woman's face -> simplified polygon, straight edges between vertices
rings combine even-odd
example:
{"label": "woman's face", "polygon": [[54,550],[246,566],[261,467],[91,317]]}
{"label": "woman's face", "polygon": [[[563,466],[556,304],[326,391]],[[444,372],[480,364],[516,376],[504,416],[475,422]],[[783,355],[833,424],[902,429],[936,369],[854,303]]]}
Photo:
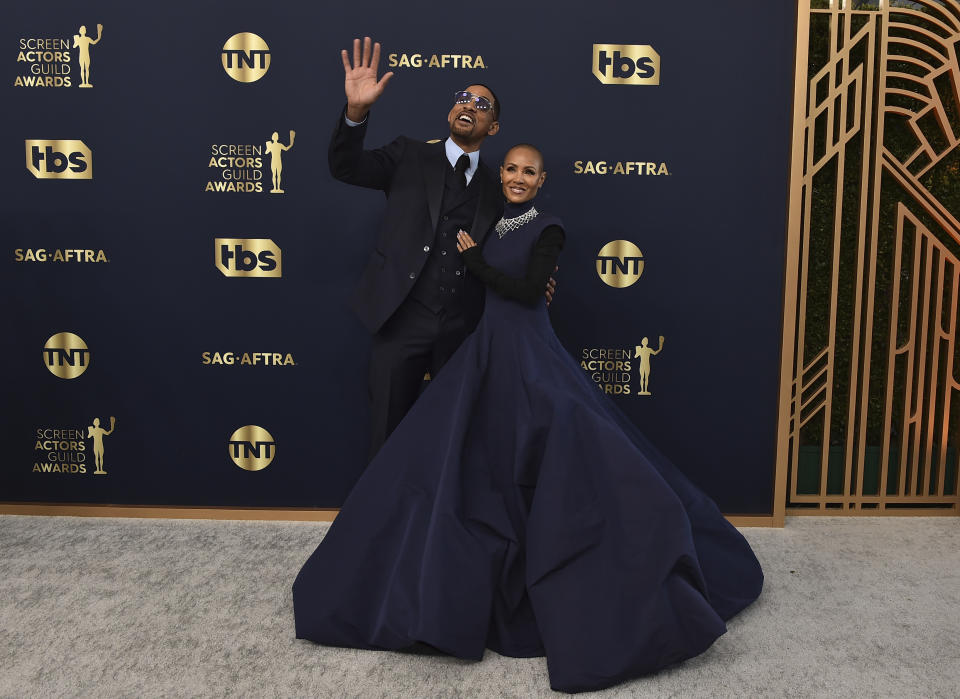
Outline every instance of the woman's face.
{"label": "woman's face", "polygon": [[506,155],[500,169],[503,193],[506,199],[513,203],[523,203],[535,197],[543,183],[546,175],[541,158],[537,152],[529,148],[523,147],[518,147],[510,150]]}

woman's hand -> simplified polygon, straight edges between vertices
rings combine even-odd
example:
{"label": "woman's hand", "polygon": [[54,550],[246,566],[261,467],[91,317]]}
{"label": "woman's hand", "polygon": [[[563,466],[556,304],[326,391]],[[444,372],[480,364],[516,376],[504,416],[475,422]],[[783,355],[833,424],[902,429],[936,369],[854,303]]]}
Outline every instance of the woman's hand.
{"label": "woman's hand", "polygon": [[462,253],[469,248],[476,247],[476,243],[466,231],[460,230],[457,235],[457,248],[458,252]]}

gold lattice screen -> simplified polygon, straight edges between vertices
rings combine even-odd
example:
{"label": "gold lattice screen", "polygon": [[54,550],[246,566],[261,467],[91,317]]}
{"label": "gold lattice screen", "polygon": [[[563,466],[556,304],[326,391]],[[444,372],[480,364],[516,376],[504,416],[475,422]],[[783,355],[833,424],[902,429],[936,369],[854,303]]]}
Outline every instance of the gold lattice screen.
{"label": "gold lattice screen", "polygon": [[960,0],[882,1],[879,5],[849,0],[800,0],[791,202],[780,409],[779,470],[786,478],[786,514],[960,514],[958,471],[960,445],[960,347],[957,342],[960,266]]}

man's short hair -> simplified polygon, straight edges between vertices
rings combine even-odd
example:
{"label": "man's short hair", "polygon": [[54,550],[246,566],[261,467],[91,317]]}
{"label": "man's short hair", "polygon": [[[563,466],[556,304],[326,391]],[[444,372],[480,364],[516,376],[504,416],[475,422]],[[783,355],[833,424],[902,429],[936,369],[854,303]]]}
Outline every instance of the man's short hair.
{"label": "man's short hair", "polygon": [[483,83],[475,82],[469,85],[473,85],[483,87],[488,90],[493,98],[493,115],[494,121],[499,121],[501,106],[500,101],[495,92],[487,85]]}

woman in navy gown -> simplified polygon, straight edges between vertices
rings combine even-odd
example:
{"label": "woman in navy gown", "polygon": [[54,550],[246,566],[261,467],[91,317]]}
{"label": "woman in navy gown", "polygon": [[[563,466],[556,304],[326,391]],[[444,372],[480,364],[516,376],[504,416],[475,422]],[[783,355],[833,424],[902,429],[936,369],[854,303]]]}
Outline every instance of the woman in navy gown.
{"label": "woman in navy gown", "polygon": [[744,537],[724,519],[712,501],[688,481],[603,394],[559,342],[551,327],[542,292],[565,240],[561,220],[537,210],[534,199],[545,178],[542,157],[535,147],[522,145],[509,150],[500,169],[506,209],[481,254],[468,234],[461,232],[457,246],[468,269],[488,286],[485,312],[477,328],[433,381],[364,472],[324,539],[300,571],[293,588],[297,637],[332,646],[396,650],[429,646],[460,658],[480,660],[486,647],[512,657],[546,656],[552,688],[569,692],[597,689],[657,670],[703,652],[726,630],[724,622],[758,597],[764,576]]}

